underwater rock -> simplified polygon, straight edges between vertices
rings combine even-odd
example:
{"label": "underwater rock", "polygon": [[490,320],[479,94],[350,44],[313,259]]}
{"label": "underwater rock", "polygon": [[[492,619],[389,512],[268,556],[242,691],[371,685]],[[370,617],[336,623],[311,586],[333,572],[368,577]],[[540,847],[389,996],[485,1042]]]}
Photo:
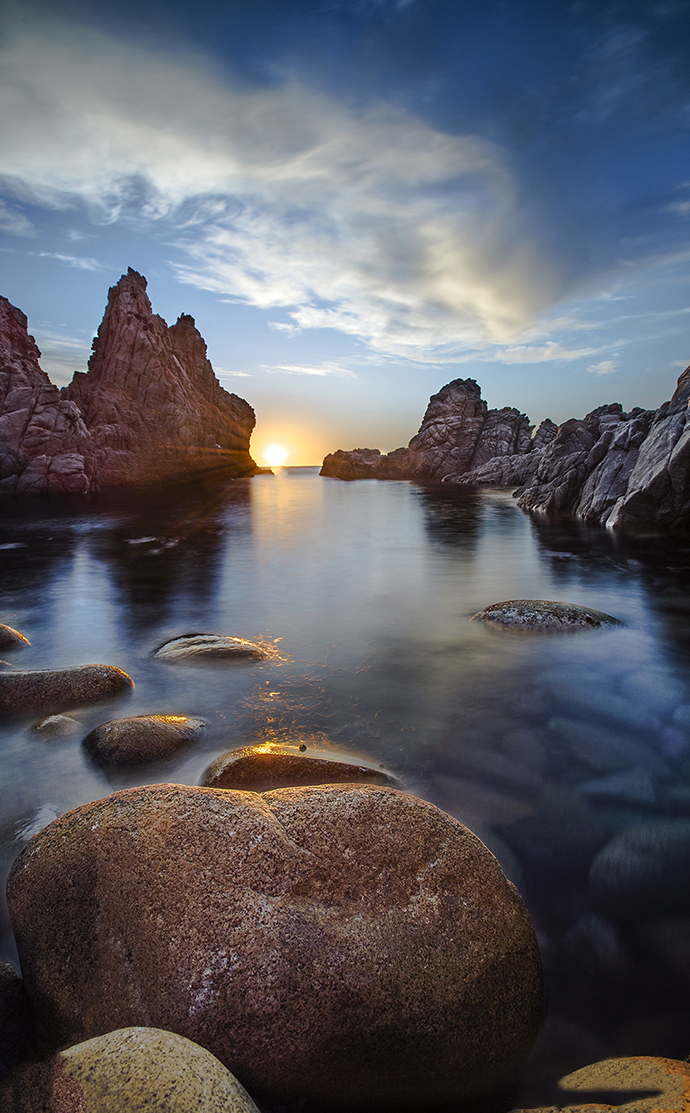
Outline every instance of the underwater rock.
{"label": "underwater rock", "polygon": [[389,788],[350,784],[284,789],[262,794],[158,784],[125,790],[61,816],[33,838],[14,863],[8,885],[8,902],[28,991],[47,1037],[58,1045],[85,1039],[105,1029],[145,1023],[179,1032],[212,1051],[260,1101],[314,1100],[331,1109],[335,1104],[460,1102],[502,1092],[532,1046],[543,1012],[541,966],[535,934],[522,901],[493,856],[471,832],[431,804]]}
{"label": "underwater rock", "polygon": [[44,711],[57,712],[63,709],[100,702],[120,695],[134,687],[134,682],[128,674],[113,665],[91,664],[55,670],[45,670],[0,672],[0,713],[11,714],[25,714]]}
{"label": "underwater rock", "polygon": [[323,751],[306,756],[289,752],[281,745],[262,744],[225,752],[213,761],[201,777],[200,784],[205,787],[234,789],[243,791],[264,792],[280,788],[339,783],[367,783],[400,788],[400,781],[383,770],[357,763],[355,759],[343,761],[344,755],[334,752],[326,756]]}
{"label": "underwater rock", "polygon": [[590,869],[589,888],[592,907],[615,920],[641,920],[690,913],[690,888],[687,883],[690,872],[690,819],[656,820],[628,827],[617,835],[599,852]]}
{"label": "underwater rock", "polygon": [[159,715],[155,714],[116,719],[106,722],[93,729],[83,741],[84,748],[99,764],[123,767],[165,759],[197,740],[206,728],[206,720],[176,715]]}
{"label": "underwater rock", "polygon": [[472,617],[471,621],[478,620],[490,626],[541,633],[551,633],[577,631],[623,625],[618,619],[598,610],[575,604],[542,600],[510,600],[489,605]]}
{"label": "underwater rock", "polygon": [[129,1027],[101,1035],[58,1052],[47,1060],[15,1069],[0,1090],[3,1107],[12,1113],[192,1113],[259,1113],[256,1105],[233,1075],[209,1052],[181,1036],[151,1027]]}
{"label": "underwater rock", "polygon": [[53,739],[68,737],[74,735],[82,729],[81,723],[71,717],[63,715],[51,715],[33,724],[31,728],[32,732],[39,734],[42,738]]}
{"label": "underwater rock", "polygon": [[259,646],[251,642],[238,638],[213,634],[191,634],[178,637],[165,643],[152,652],[152,658],[174,664],[192,664],[214,662],[229,662],[242,659],[251,660],[263,659],[266,655],[265,651]]}

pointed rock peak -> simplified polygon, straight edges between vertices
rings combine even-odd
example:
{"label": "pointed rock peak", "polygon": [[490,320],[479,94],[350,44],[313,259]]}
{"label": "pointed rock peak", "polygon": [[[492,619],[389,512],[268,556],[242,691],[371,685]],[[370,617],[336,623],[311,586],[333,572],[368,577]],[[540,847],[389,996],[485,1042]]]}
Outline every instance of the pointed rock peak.
{"label": "pointed rock peak", "polygon": [[147,292],[147,281],[145,277],[130,267],[127,274],[121,276],[118,282],[109,289],[106,316],[114,311],[121,311],[152,315],[152,308]]}
{"label": "pointed rock peak", "polygon": [[0,295],[0,351],[5,359],[14,357],[38,360],[42,355],[35,342],[34,337],[28,334],[28,324],[26,315],[18,308],[11,304],[6,297]]}
{"label": "pointed rock peak", "polygon": [[688,366],[678,379],[676,390],[672,398],[669,412],[674,413],[683,411],[687,408],[690,401],[690,366]]}

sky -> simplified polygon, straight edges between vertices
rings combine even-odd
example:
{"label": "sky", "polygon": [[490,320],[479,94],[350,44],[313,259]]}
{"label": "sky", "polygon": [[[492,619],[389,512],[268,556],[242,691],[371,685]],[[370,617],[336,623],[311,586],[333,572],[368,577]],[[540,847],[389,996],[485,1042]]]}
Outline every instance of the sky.
{"label": "sky", "polygon": [[26,313],[51,380],[61,386],[84,368],[112,284],[131,266],[146,276],[153,309],[171,323],[183,312],[194,315],[221,383],[256,408],[253,456],[263,464],[268,445],[283,445],[287,464],[314,464],[336,448],[377,447],[385,452],[407,443],[418,428],[430,395],[454,378],[476,378],[490,407],[515,406],[537,423],[547,416],[559,423],[609,401],[654,408],[670,397],[690,354],[690,0],[556,3],[538,0],[189,0],[0,1],[0,292]]}

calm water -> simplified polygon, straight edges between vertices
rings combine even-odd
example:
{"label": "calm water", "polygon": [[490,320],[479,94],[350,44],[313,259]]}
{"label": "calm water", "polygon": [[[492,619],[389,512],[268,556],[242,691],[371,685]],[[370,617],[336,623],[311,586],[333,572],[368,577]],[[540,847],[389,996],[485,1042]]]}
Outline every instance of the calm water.
{"label": "calm water", "polygon": [[[458,816],[486,840],[526,899],[540,937],[549,987],[549,1020],[530,1074],[535,1095],[549,1077],[607,1054],[661,1054],[682,1058],[690,1052],[690,902],[671,910],[644,895],[634,916],[592,910],[587,874],[594,856],[620,831],[658,819],[690,820],[690,540],[615,539],[598,529],[533,523],[518,510],[507,491],[459,495],[401,484],[320,479],[316,469],[280,469],[277,475],[163,496],[106,498],[91,507],[44,503],[5,510],[0,529],[0,619],[28,636],[32,648],[5,656],[20,667],[42,668],[94,662],[116,664],[135,678],[136,690],[120,702],[76,713],[85,730],[116,716],[155,713],[201,715],[210,722],[205,739],[174,761],[135,773],[110,775],[89,764],[77,739],[43,742],[25,723],[5,725],[0,735],[4,789],[0,820],[4,873],[27,837],[65,810],[132,784],[161,781],[196,784],[208,763],[223,750],[267,739],[332,745],[392,766],[408,788]],[[492,601],[519,597],[568,600],[593,606],[622,619],[626,626],[604,632],[543,638],[502,636],[468,620]],[[170,637],[191,632],[216,632],[269,642],[275,652],[269,661],[229,668],[178,668],[149,660],[150,651]],[[690,865],[671,850],[678,888],[690,888]],[[17,963],[7,916],[3,913],[3,957]]]}

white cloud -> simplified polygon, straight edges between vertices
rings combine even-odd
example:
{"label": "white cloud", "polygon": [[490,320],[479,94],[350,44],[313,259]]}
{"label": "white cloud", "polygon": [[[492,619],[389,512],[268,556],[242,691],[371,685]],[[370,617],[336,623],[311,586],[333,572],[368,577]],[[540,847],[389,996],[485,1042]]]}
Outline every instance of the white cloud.
{"label": "white cloud", "polygon": [[[297,328],[333,328],[366,340],[375,351],[417,358],[512,339],[563,291],[560,275],[526,228],[515,185],[499,147],[478,137],[444,134],[402,111],[382,106],[359,114],[332,98],[289,82],[281,87],[239,87],[216,75],[207,58],[166,55],[43,15],[6,27],[0,54],[0,113],[10,123],[0,149],[0,171],[19,196],[53,208],[83,203],[98,222],[135,218],[141,225],[165,221],[175,229],[174,242],[187,258],[176,269],[181,281],[264,308],[288,307]],[[68,265],[86,266],[89,261],[63,256]]]}
{"label": "white cloud", "polygon": [[663,211],[675,213],[682,217],[686,217],[690,216],[690,201],[682,201],[680,202],[674,202],[666,205]]}
{"label": "white cloud", "polygon": [[290,323],[269,321],[267,326],[275,331],[279,331],[290,337],[300,334],[302,330],[299,326]]}
{"label": "white cloud", "polygon": [[588,372],[601,376],[607,375],[617,372],[618,368],[613,360],[603,360],[598,363],[591,365],[587,368]]}
{"label": "white cloud", "polygon": [[32,223],[23,215],[2,201],[0,201],[0,231],[14,235],[25,237],[32,237],[36,235],[36,231]]}
{"label": "white cloud", "polygon": [[104,270],[106,268],[95,259],[86,257],[80,257],[53,252],[38,252],[39,257],[53,258],[71,267],[88,271]]}
{"label": "white cloud", "polygon": [[281,373],[325,377],[348,377],[353,378],[357,377],[352,370],[336,363],[325,362],[319,365],[262,365],[261,370],[271,373]]}
{"label": "white cloud", "polygon": [[216,376],[220,379],[232,377],[253,377],[249,373],[241,371],[231,371],[216,367],[214,369]]}

